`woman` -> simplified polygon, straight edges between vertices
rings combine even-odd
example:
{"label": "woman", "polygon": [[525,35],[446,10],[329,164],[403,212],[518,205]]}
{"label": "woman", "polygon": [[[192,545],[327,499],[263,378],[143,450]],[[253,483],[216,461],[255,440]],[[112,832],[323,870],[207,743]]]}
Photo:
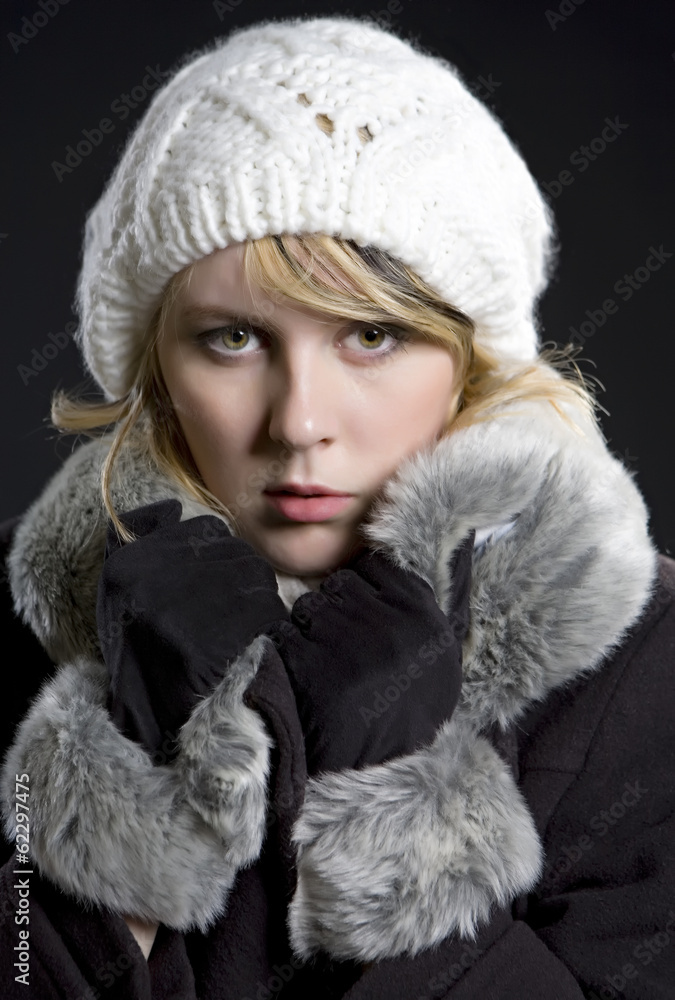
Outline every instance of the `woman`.
{"label": "woman", "polygon": [[551,266],[551,216],[524,163],[491,114],[467,91],[451,67],[363,20],[321,18],[255,25],[186,64],[155,98],[88,223],[80,286],[80,344],[108,402],[91,406],[56,397],[53,421],[65,430],[108,432],[76,451],[7,538],[13,605],[40,642],[40,656],[14,621],[34,676],[56,664],[21,723],[6,757],[3,782],[7,833],[15,847],[3,873],[3,976],[13,997],[28,981],[40,996],[169,997],[295,997],[314,989],[335,997],[665,997],[672,980],[675,924],[668,891],[670,750],[667,672],[672,660],[674,566],[651,545],[644,503],[626,470],[604,447],[587,388],[539,353],[533,312]]}

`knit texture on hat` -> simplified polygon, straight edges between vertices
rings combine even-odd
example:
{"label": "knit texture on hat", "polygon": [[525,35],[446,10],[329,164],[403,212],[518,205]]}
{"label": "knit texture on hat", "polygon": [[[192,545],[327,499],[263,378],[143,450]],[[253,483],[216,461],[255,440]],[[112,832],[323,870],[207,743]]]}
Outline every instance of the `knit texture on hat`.
{"label": "knit texture on hat", "polygon": [[78,337],[88,366],[110,400],[126,394],[136,377],[145,345],[144,334],[170,278],[190,263],[233,243],[279,233],[325,233],[382,249],[401,259],[447,300],[464,311],[478,324],[477,339],[506,360],[531,361],[538,349],[533,309],[550,273],[552,216],[523,160],[492,113],[468,91],[452,65],[366,20],[343,17],[266,21],[235,32],[188,63],[159,91],[130,139],[106,190],[88,217],[78,295],[80,322]]}

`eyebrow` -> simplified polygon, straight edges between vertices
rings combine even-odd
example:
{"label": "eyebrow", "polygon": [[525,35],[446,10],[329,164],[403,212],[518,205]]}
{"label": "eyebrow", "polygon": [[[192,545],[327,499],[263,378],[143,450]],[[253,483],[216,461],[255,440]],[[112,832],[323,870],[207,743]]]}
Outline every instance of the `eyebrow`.
{"label": "eyebrow", "polygon": [[194,319],[200,319],[204,318],[211,319],[243,320],[253,318],[244,311],[233,311],[217,305],[210,306],[196,305],[192,305],[180,306],[180,312],[181,318]]}
{"label": "eyebrow", "polygon": [[[282,340],[286,339],[285,334],[274,321],[261,313],[249,313],[246,309],[238,310],[227,309],[221,305],[205,306],[194,304],[181,307],[180,318],[189,322],[207,321],[211,323],[248,323],[273,333]],[[340,323],[344,321],[344,317],[338,316],[332,317],[327,315],[326,322]]]}
{"label": "eyebrow", "polygon": [[282,337],[282,333],[273,321],[258,313],[250,313],[246,310],[232,310],[219,305],[204,305],[194,304],[180,307],[179,315],[180,319],[195,322],[199,320],[219,323],[246,322],[274,331],[278,335]]}

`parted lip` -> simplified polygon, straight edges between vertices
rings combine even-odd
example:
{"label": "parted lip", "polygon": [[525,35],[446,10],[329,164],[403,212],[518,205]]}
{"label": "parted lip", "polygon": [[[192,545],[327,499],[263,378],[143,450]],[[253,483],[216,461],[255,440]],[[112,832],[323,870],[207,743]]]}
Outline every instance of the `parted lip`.
{"label": "parted lip", "polygon": [[339,490],[332,489],[322,484],[305,484],[288,482],[279,484],[273,489],[266,490],[263,492],[274,495],[286,493],[291,493],[303,496],[321,495],[344,496],[351,496],[352,494]]}

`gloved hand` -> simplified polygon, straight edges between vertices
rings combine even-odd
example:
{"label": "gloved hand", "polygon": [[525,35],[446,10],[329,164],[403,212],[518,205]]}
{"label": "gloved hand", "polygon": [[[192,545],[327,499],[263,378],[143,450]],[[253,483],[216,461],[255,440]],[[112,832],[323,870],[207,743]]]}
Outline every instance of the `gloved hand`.
{"label": "gloved hand", "polygon": [[[281,621],[267,630],[278,650],[294,691],[305,742],[308,775],[379,763],[412,752],[431,741],[440,725],[452,715],[458,700],[461,683],[461,643],[468,630],[471,565],[475,532],[471,531],[451,560],[452,606],[447,615],[439,608],[431,586],[414,572],[400,569],[382,553],[365,549],[350,564],[327,577],[318,591],[305,593],[294,604],[289,621]],[[248,688],[245,699],[251,707],[257,707],[256,690],[265,680],[261,673]]]}
{"label": "gloved hand", "polygon": [[168,761],[176,754],[174,739],[198,700],[212,691],[225,673],[230,662],[273,623],[290,617],[279,595],[274,569],[248,542],[234,536],[223,521],[209,514],[182,521],[180,501],[170,498],[123,514],[120,519],[138,538],[124,545],[111,525],[108,531],[105,559],[98,586],[97,617],[100,644],[111,681],[108,706],[119,729],[154,754],[161,747]]}

